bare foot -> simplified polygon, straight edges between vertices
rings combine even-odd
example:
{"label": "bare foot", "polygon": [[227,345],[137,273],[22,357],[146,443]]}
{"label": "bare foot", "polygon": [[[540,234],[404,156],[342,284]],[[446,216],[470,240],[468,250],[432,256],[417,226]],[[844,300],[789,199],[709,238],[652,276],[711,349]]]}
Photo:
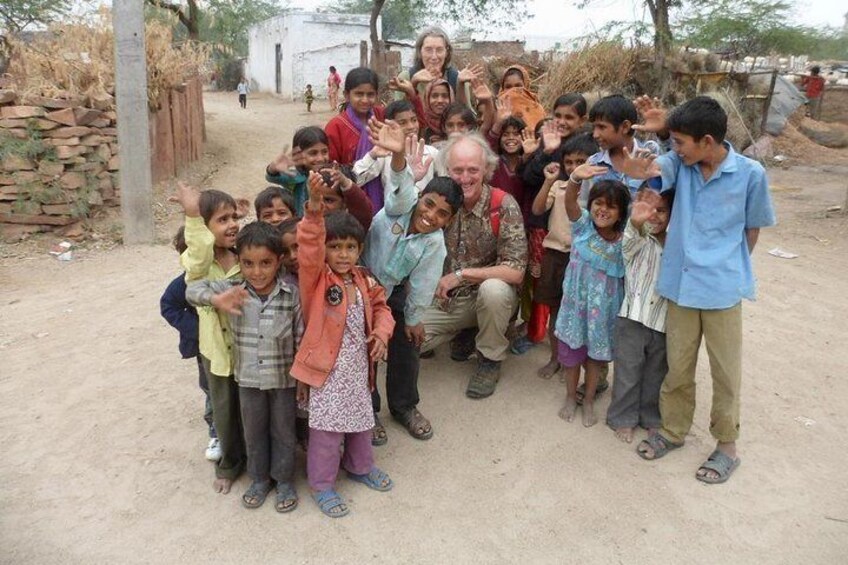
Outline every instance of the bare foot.
{"label": "bare foot", "polygon": [[544,366],[537,371],[537,376],[543,379],[549,379],[555,374],[560,371],[561,367],[560,363],[555,360],[551,360]]}
{"label": "bare foot", "polygon": [[229,494],[233,481],[229,479],[221,478],[217,478],[213,483],[213,487],[216,492],[222,494]]}
{"label": "bare foot", "polygon": [[574,418],[576,411],[577,406],[576,401],[572,398],[566,398],[565,404],[559,413],[559,417],[568,422],[572,422]]}
{"label": "bare foot", "polygon": [[630,427],[626,427],[622,428],[617,428],[615,431],[615,436],[621,441],[627,443],[632,443],[634,435],[634,428]]}
{"label": "bare foot", "polygon": [[597,418],[594,412],[594,406],[593,402],[586,402],[585,399],[582,408],[582,422],[585,427],[591,427],[597,424]]}

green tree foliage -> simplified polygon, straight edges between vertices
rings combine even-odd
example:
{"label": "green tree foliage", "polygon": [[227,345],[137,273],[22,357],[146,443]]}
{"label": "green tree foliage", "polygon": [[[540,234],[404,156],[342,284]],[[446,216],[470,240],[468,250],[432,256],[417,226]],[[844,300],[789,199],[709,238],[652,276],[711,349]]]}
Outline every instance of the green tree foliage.
{"label": "green tree foliage", "polygon": [[[650,33],[653,37],[653,43],[657,56],[657,64],[661,65],[666,54],[670,51],[674,38],[671,28],[671,22],[670,18],[672,9],[680,8],[683,4],[683,0],[642,0],[651,17],[651,26],[641,22],[612,21],[598,31],[598,35],[620,40],[627,36],[633,37],[638,41]],[[594,0],[578,0],[574,3],[579,9],[587,8]]]}
{"label": "green tree foliage", "polygon": [[729,51],[739,58],[776,53],[791,55],[810,53],[818,40],[819,32],[813,29],[793,24],[793,4],[783,0],[715,0],[708,3],[692,3],[693,10],[681,18],[679,24],[679,39],[691,45],[719,51]]}
{"label": "green tree foliage", "polygon": [[[387,40],[410,40],[415,38],[418,29],[425,26],[431,14],[430,3],[423,0],[391,0],[385,4],[380,13],[382,17],[381,24],[381,36]],[[341,0],[341,3],[324,5],[323,9],[339,13],[360,14],[370,14],[374,4],[373,0]]]}
{"label": "green tree foliage", "polygon": [[0,5],[0,24],[6,30],[12,33],[16,33],[24,30],[30,26],[45,26],[67,15],[70,10],[70,0],[1,0]]}
{"label": "green tree foliage", "polygon": [[277,0],[207,0],[202,33],[201,38],[214,44],[216,49],[233,56],[246,56],[248,51],[248,31],[251,26],[280,14],[286,10]]}

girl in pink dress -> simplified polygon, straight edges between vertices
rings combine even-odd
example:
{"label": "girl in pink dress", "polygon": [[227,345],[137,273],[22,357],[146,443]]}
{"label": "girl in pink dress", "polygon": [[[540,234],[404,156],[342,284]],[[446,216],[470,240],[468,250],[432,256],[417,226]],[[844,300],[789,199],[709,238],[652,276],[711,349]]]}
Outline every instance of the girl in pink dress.
{"label": "girl in pink dress", "polygon": [[[385,358],[394,323],[383,289],[367,270],[356,265],[364,243],[365,233],[360,223],[347,212],[334,212],[324,217],[322,195],[327,189],[321,176],[310,170],[308,184],[310,196],[304,216],[297,228],[298,258],[298,276],[306,328],[291,373],[298,381],[298,400],[309,407],[309,443],[307,453],[307,477],[315,500],[322,512],[331,517],[341,517],[349,512],[346,502],[334,488],[340,463],[349,478],[378,491],[388,491],[394,486],[389,476],[374,465],[371,437],[374,422],[371,394],[375,381],[375,363]],[[344,444],[344,457],[339,453]]]}

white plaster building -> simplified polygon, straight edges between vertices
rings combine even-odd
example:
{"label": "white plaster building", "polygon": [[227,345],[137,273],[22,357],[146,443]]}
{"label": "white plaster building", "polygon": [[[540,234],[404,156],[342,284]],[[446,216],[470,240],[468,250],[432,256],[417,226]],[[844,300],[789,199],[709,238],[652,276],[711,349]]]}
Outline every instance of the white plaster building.
{"label": "white plaster building", "polygon": [[294,12],[275,17],[251,27],[249,31],[249,53],[246,68],[247,77],[254,91],[277,93],[290,100],[301,99],[307,84],[311,84],[316,96],[325,97],[327,92],[326,81],[330,64],[335,66],[343,79],[347,71],[360,65],[360,41],[369,40],[369,15],[302,12]]}

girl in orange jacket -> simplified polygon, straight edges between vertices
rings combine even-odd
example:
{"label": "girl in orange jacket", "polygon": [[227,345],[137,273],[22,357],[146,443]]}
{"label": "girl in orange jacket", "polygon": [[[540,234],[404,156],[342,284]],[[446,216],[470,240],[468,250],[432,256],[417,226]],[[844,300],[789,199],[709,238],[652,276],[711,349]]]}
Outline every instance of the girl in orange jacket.
{"label": "girl in orange jacket", "polygon": [[[340,461],[349,478],[378,491],[388,491],[394,486],[388,475],[374,466],[371,436],[374,420],[371,400],[377,361],[384,360],[394,324],[384,290],[368,271],[356,265],[364,243],[365,233],[360,223],[347,212],[335,212],[324,217],[321,193],[327,189],[320,175],[310,171],[308,183],[310,197],[303,218],[297,228],[299,283],[306,328],[291,373],[298,381],[298,400],[309,408],[309,444],[307,454],[307,476],[315,500],[322,512],[331,517],[345,516],[349,510],[344,500],[334,489]],[[344,441],[344,456],[339,455]]]}

